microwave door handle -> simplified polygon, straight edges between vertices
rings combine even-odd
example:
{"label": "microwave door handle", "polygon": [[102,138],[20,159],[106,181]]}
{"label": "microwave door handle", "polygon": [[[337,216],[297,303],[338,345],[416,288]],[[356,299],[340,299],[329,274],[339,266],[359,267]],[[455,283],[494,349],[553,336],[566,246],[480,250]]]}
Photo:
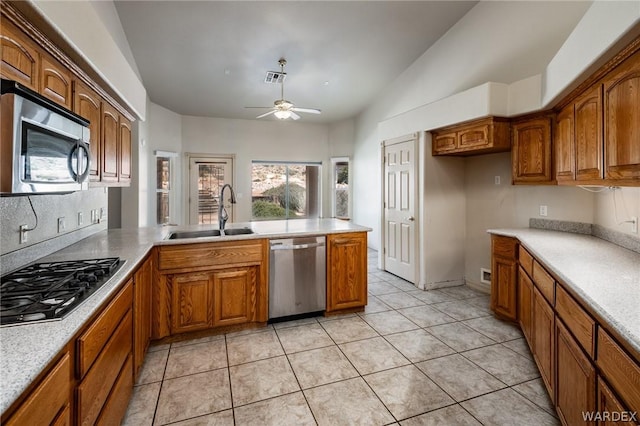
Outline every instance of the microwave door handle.
{"label": "microwave door handle", "polygon": [[90,160],[89,145],[81,141],[78,142],[77,154],[78,158],[77,163],[79,170],[78,169],[79,176],[77,176],[77,182],[81,183],[86,180],[90,172]]}
{"label": "microwave door handle", "polygon": [[[71,175],[76,182],[82,183],[86,178],[90,172],[89,161],[89,149],[88,145],[81,141],[78,141],[78,143],[70,153],[68,159],[68,168]],[[75,157],[76,163],[76,168],[79,170],[74,170],[73,161]]]}

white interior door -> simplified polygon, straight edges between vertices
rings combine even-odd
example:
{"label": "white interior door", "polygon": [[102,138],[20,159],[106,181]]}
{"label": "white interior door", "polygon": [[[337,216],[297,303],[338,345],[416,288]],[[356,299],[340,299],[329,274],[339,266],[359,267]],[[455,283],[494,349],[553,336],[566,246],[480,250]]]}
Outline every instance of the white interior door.
{"label": "white interior door", "polygon": [[[231,158],[195,157],[189,157],[189,224],[218,224],[219,192],[223,185],[227,183],[232,184],[233,167]],[[224,203],[229,217],[229,222],[233,221],[233,206],[227,198]],[[230,195],[230,190],[224,194]]]}
{"label": "white interior door", "polygon": [[417,223],[416,219],[417,179],[416,167],[417,135],[386,141],[383,145],[384,164],[383,207],[383,257],[385,270],[413,283],[416,283],[417,241]]}

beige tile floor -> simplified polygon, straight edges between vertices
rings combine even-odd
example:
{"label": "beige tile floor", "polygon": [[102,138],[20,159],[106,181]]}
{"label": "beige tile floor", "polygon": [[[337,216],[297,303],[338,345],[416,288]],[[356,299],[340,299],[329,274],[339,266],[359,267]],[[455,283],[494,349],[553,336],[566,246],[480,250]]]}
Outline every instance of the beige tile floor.
{"label": "beige tile floor", "polygon": [[424,292],[391,274],[375,269],[377,252],[369,251],[369,303],[364,313],[325,318],[321,317],[270,325],[265,328],[151,347],[124,420],[125,425],[387,425],[555,425],[559,424],[522,334],[516,326],[495,319],[490,313],[488,296],[463,286]]}

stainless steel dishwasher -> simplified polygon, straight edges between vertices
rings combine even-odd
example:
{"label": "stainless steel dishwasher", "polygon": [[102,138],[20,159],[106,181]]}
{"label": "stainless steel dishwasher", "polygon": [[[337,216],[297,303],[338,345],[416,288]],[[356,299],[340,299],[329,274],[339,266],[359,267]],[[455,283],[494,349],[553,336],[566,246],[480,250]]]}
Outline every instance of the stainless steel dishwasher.
{"label": "stainless steel dishwasher", "polygon": [[269,320],[276,319],[281,319],[324,311],[326,307],[326,257],[325,236],[318,237],[302,237],[270,240],[270,268],[269,291]]}

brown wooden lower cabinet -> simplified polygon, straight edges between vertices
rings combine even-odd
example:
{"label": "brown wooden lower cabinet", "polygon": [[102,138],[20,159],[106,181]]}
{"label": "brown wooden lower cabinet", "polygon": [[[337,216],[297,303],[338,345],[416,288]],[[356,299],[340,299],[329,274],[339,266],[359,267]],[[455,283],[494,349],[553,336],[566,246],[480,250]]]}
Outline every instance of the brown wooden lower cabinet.
{"label": "brown wooden lower cabinet", "polygon": [[52,367],[50,371],[22,405],[18,409],[8,420],[5,424],[9,426],[36,425],[52,424],[67,425],[71,425],[70,414],[70,406],[72,366],[70,354],[67,351],[56,364]]}
{"label": "brown wooden lower cabinet", "polygon": [[134,273],[134,296],[133,300],[134,326],[134,344],[133,348],[134,352],[133,362],[134,370],[134,378],[137,378],[141,369],[148,346],[150,342],[152,318],[152,301],[153,267],[153,257],[149,256],[138,270]]}
{"label": "brown wooden lower cabinet", "polygon": [[327,236],[327,304],[326,311],[330,313],[339,310],[363,308],[367,303],[367,234],[363,232],[354,233],[334,234]]}
{"label": "brown wooden lower cabinet", "polygon": [[560,320],[556,320],[555,325],[556,349],[556,370],[557,376],[556,399],[556,410],[563,424],[567,425],[582,424],[595,424],[594,420],[585,422],[583,415],[588,412],[594,412],[596,408],[596,372],[590,360]]}
{"label": "brown wooden lower cabinet", "polygon": [[533,338],[533,283],[523,268],[520,266],[518,273],[518,321],[525,337],[529,345],[532,346]]}
{"label": "brown wooden lower cabinet", "polygon": [[554,329],[554,324],[555,316],[552,308],[542,295],[537,288],[534,288],[533,297],[533,356],[538,366],[544,383],[549,393],[552,402],[555,402],[555,398],[554,385],[555,381],[554,358],[555,349],[554,338],[555,334]]}
{"label": "brown wooden lower cabinet", "polygon": [[601,376],[598,376],[597,381],[597,411],[602,418],[599,422],[600,425],[634,426],[640,423],[640,413],[635,413],[635,421],[633,421],[631,417],[632,412],[626,408],[609,387]]}
{"label": "brown wooden lower cabinet", "polygon": [[491,308],[496,315],[504,319],[515,321],[517,318],[517,295],[516,291],[517,281],[517,261],[516,256],[518,243],[516,239],[494,235],[492,237],[492,245],[491,298]]}

